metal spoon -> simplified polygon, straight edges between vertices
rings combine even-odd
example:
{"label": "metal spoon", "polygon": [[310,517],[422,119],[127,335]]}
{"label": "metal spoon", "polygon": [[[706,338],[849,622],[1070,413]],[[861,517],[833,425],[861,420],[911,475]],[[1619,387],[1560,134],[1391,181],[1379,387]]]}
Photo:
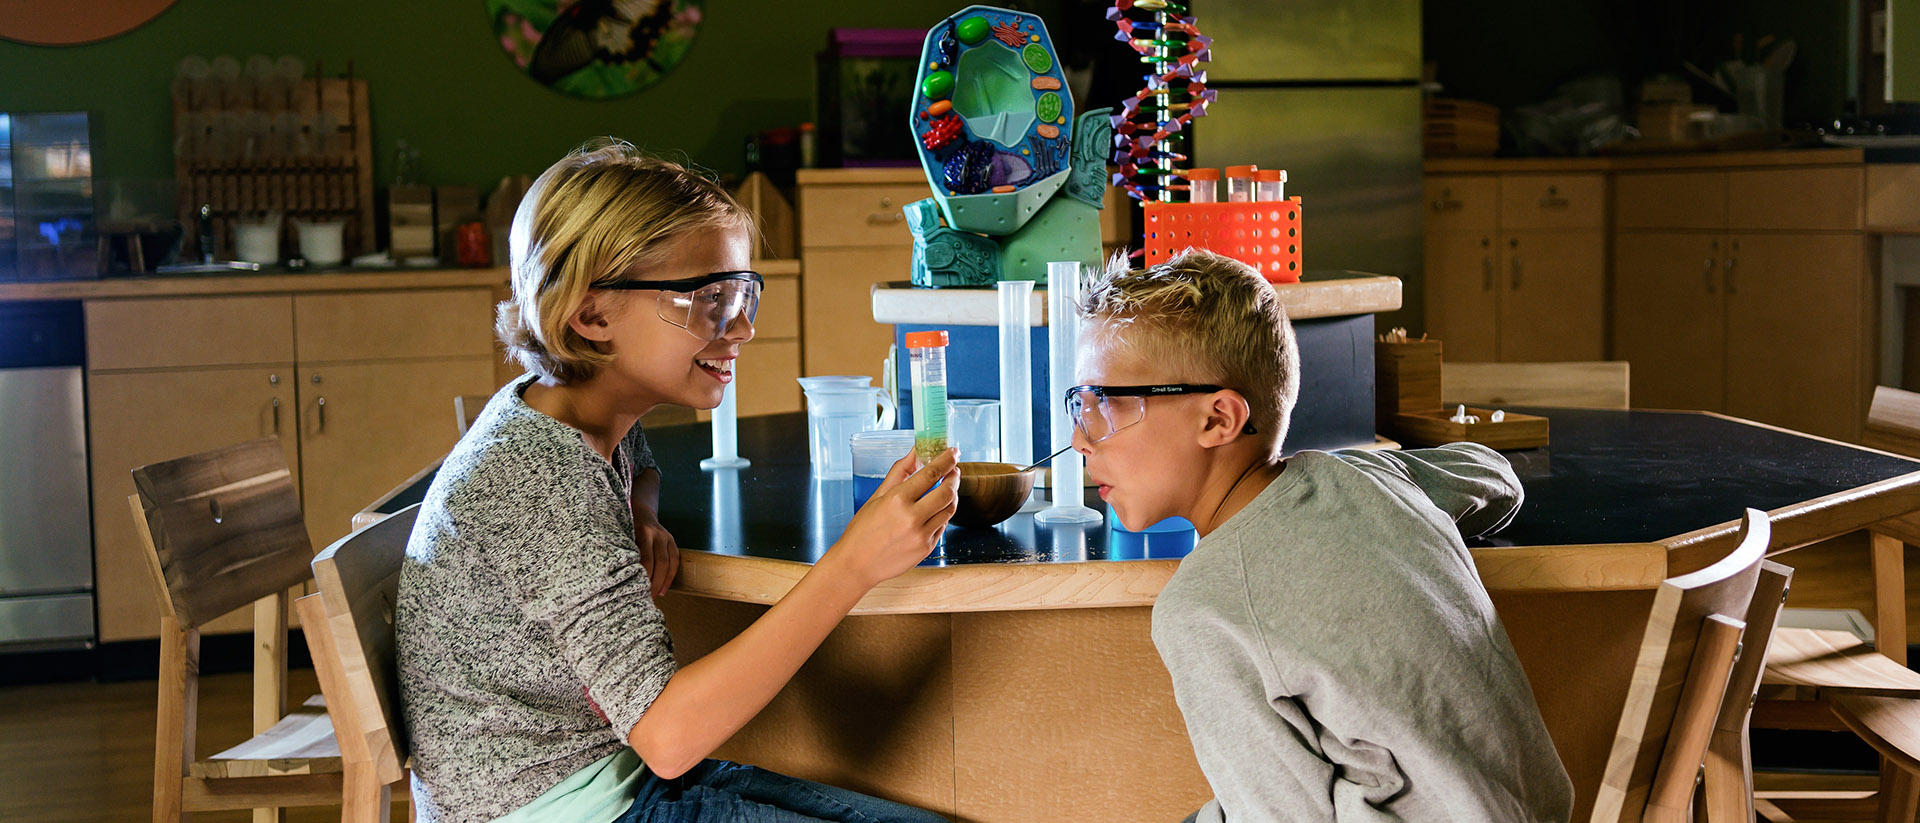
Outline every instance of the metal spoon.
{"label": "metal spoon", "polygon": [[1018,470],[1016,473],[1022,473],[1035,468],[1048,461],[1073,448],[1072,443],[1050,455],[1037,461],[1030,465]]}

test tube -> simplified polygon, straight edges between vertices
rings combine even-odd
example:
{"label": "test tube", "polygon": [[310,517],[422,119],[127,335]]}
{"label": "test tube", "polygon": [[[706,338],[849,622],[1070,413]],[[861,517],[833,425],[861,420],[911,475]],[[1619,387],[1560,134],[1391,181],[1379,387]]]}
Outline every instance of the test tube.
{"label": "test tube", "polygon": [[1184,172],[1189,184],[1189,203],[1212,203],[1219,202],[1219,190],[1220,170],[1212,168],[1195,168]]}
{"label": "test tube", "polygon": [[1254,202],[1254,179],[1257,167],[1253,165],[1238,165],[1236,166],[1227,166],[1225,170],[1227,201],[1237,203]]}
{"label": "test tube", "polygon": [[907,333],[904,339],[910,356],[910,373],[915,429],[915,452],[922,465],[929,464],[947,448],[947,397],[946,352],[948,333],[943,330]]}
{"label": "test tube", "polygon": [[1255,172],[1255,200],[1263,202],[1284,200],[1284,185],[1287,179],[1287,172],[1282,169],[1260,169]]}

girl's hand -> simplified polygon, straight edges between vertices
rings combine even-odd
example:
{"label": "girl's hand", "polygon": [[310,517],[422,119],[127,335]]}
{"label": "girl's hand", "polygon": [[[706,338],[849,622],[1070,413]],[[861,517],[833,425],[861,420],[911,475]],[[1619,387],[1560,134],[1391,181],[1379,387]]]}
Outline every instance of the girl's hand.
{"label": "girl's hand", "polygon": [[635,504],[632,508],[635,526],[635,541],[640,551],[643,565],[649,577],[652,597],[658,598],[665,593],[676,575],[680,563],[679,550],[673,537],[658,521],[653,511],[643,505]]}
{"label": "girl's hand", "polygon": [[865,589],[896,576],[918,564],[929,555],[956,508],[959,479],[956,450],[948,449],[918,471],[914,471],[916,457],[910,453],[894,463],[878,490],[854,516],[848,527],[823,560],[839,561]]}

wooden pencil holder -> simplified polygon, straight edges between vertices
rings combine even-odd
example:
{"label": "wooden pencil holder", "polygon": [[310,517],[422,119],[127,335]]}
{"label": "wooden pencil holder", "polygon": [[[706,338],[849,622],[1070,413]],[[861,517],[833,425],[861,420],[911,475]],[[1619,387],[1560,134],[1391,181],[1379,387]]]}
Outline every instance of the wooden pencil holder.
{"label": "wooden pencil holder", "polygon": [[1403,342],[1376,342],[1375,362],[1376,382],[1376,425],[1384,429],[1390,427],[1395,415],[1402,412],[1426,412],[1441,408],[1441,378],[1442,344],[1437,340],[1411,340]]}

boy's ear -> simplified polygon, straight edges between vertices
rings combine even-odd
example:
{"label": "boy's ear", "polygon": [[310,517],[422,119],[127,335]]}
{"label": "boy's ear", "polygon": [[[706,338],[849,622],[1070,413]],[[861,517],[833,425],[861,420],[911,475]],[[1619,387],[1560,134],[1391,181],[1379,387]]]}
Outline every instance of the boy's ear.
{"label": "boy's ear", "polygon": [[606,312],[606,308],[598,302],[599,295],[589,292],[581,304],[569,318],[569,326],[585,339],[597,342],[605,342],[611,339],[611,319]]}
{"label": "boy's ear", "polygon": [[1200,445],[1210,448],[1228,444],[1240,435],[1250,419],[1251,414],[1250,405],[1240,393],[1230,389],[1213,393],[1205,411],[1206,417],[1200,433]]}

